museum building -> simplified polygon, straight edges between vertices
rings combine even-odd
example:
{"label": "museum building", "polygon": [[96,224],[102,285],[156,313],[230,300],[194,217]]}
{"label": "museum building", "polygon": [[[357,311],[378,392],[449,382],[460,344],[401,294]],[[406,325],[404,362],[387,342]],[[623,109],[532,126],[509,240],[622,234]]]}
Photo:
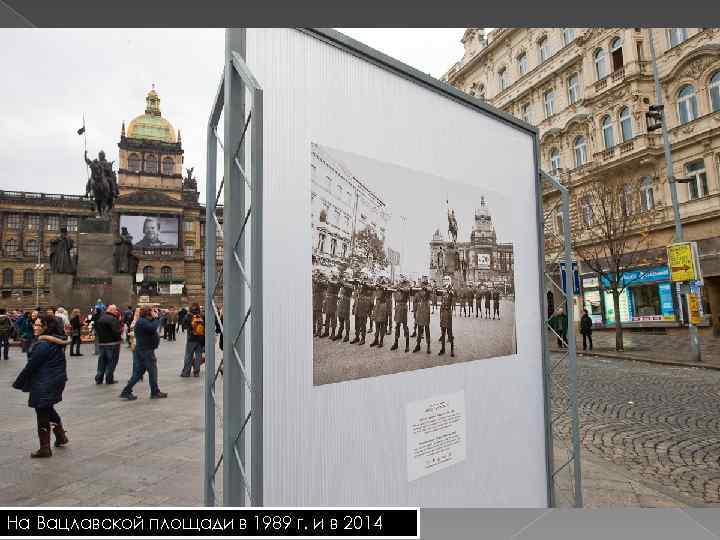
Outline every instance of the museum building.
{"label": "museum building", "polygon": [[[147,94],[145,112],[122,126],[118,144],[117,177],[119,194],[111,214],[113,232],[119,233],[121,222],[142,222],[149,217],[162,224],[172,224],[163,235],[161,245],[153,247],[135,247],[134,253],[139,259],[136,291],[163,305],[177,305],[204,300],[203,284],[204,208],[198,201],[197,181],[192,177],[192,168],[183,176],[184,155],[180,132],[161,114],[159,97],[154,88]],[[78,245],[78,231],[81,218],[95,216],[93,199],[80,195],[56,194],[3,190],[0,194],[0,306],[10,309],[25,309],[38,305],[47,305],[52,299],[49,257],[50,241],[59,237],[61,228],[67,228],[69,237]],[[221,264],[223,247],[219,238],[216,256]],[[64,306],[86,309],[90,306]],[[133,242],[143,240],[135,235]]]}

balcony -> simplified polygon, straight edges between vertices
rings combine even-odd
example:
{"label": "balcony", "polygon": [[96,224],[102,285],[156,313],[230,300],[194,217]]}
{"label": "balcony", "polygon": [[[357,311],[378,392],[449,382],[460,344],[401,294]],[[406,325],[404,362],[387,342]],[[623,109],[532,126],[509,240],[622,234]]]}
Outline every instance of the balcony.
{"label": "balcony", "polygon": [[611,79],[613,83],[615,83],[624,79],[625,75],[625,71],[624,67],[618,69],[611,74]]}
{"label": "balcony", "polygon": [[614,158],[616,146],[611,148],[607,149],[600,152],[595,152],[593,155],[593,161],[606,161]]}
{"label": "balcony", "polygon": [[634,139],[632,139],[619,145],[619,149],[620,155],[623,155],[633,151],[634,147]]}
{"label": "balcony", "polygon": [[604,79],[599,80],[594,84],[594,88],[596,93],[600,93],[601,92],[607,88],[607,78],[602,78]]}

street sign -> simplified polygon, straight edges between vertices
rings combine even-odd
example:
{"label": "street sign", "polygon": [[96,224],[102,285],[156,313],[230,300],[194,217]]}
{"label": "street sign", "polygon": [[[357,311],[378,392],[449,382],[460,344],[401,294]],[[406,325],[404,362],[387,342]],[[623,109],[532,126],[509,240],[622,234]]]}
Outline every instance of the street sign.
{"label": "street sign", "polygon": [[699,267],[697,259],[697,249],[694,242],[682,242],[669,245],[667,249],[668,261],[672,282],[687,282],[701,279],[698,271]]}
{"label": "street sign", "polygon": [[[577,261],[572,261],[573,283],[573,292],[576,296],[580,294],[580,278],[579,274]],[[567,294],[567,278],[565,264],[564,262],[560,262],[560,266],[562,286],[562,290]]]}

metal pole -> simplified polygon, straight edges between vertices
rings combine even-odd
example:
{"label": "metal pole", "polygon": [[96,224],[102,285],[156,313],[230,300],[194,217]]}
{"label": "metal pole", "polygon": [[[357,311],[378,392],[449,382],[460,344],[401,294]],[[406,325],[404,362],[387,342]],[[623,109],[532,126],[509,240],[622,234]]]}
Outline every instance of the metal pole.
{"label": "metal pole", "polygon": [[[659,111],[661,115],[661,126],[664,151],[666,163],[666,172],[669,184],[673,209],[675,226],[675,241],[680,242],[684,241],[682,224],[677,193],[677,185],[673,173],[673,164],[667,126],[667,118],[664,110]],[[656,100],[657,105],[663,104],[655,50],[653,36],[653,29],[649,27],[648,31],[649,41],[655,86]],[[698,362],[702,362],[698,332],[696,326],[692,324],[691,318],[688,316],[688,328],[690,336],[691,346],[691,361]],[[687,299],[689,292],[689,284],[679,283],[680,291],[685,293]]]}

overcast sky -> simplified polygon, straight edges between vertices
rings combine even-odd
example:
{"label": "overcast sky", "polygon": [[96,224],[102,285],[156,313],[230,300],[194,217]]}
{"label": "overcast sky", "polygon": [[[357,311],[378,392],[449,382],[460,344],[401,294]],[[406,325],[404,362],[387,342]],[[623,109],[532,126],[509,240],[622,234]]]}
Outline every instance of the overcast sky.
{"label": "overcast sky", "polygon": [[[205,168],[205,129],[210,108],[220,78],[225,31],[214,29],[151,29],[107,30],[1,29],[0,34],[0,73],[4,74],[0,92],[0,189],[81,194],[87,178],[82,156],[84,141],[76,132],[86,118],[88,152],[93,156],[102,148],[110,160],[117,160],[121,126],[144,112],[146,94],[154,83],[160,98],[162,115],[181,131],[186,167],[195,167],[194,176],[203,179]],[[344,29],[344,33],[438,78],[463,55],[460,39],[464,29]]]}

